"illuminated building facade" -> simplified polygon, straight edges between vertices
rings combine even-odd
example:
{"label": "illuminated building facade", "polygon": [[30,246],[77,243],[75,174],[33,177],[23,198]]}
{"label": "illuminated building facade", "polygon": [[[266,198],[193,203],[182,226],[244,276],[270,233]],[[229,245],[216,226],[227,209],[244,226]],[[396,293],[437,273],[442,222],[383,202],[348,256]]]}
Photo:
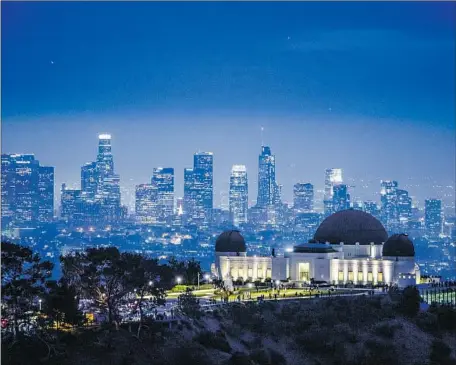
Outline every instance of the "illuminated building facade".
{"label": "illuminated building facade", "polygon": [[296,183],[293,188],[293,207],[296,212],[312,212],[314,208],[314,186],[309,183]]}
{"label": "illuminated building facade", "polygon": [[425,226],[426,234],[429,238],[433,239],[438,238],[442,231],[442,201],[438,199],[426,199],[425,202]]}
{"label": "illuminated building facade", "polygon": [[142,184],[136,186],[135,193],[135,210],[137,223],[142,224],[150,224],[157,223],[156,219],[157,215],[156,213],[157,209],[157,187],[152,184]]}
{"label": "illuminated building facade", "polygon": [[350,208],[350,196],[348,193],[347,189],[347,185],[343,184],[337,184],[333,186],[332,208],[334,212],[345,210]]}
{"label": "illuminated building facade", "polygon": [[23,228],[35,228],[38,224],[52,221],[54,210],[54,168],[50,167],[40,166],[39,161],[35,159],[34,154],[2,154],[1,188],[2,206],[2,228],[10,227]]}
{"label": "illuminated building facade", "polygon": [[341,184],[343,183],[342,174],[342,168],[331,168],[325,170],[325,179],[324,202],[324,210],[325,216],[329,216],[330,214],[334,213],[334,208],[333,193],[334,185]]}
{"label": "illuminated building facade", "polygon": [[165,223],[169,222],[171,218],[174,213],[174,168],[164,168],[160,167],[153,169],[153,173],[151,181],[151,184],[155,186],[157,193],[157,198],[156,221],[160,223]]}
{"label": "illuminated building facade", "polygon": [[398,205],[398,196],[397,191],[398,185],[397,181],[381,181],[381,189],[380,193],[381,197],[381,219],[383,223],[388,231],[394,231],[397,227],[399,222]]}
{"label": "illuminated building facade", "polygon": [[333,284],[360,284],[364,285],[389,284],[397,284],[400,288],[420,283],[420,269],[415,263],[415,251],[412,241],[404,234],[396,234],[388,238],[386,230],[377,219],[362,211],[349,209],[335,213],[324,220],[315,233],[314,239],[306,243],[296,245],[279,258],[275,254],[265,257],[248,257],[245,241],[238,231],[228,231],[221,234],[218,238],[215,246],[216,254],[214,274],[229,284],[236,280],[288,280],[299,285],[313,280]]}
{"label": "illuminated building facade", "polygon": [[247,223],[248,203],[248,181],[246,167],[243,165],[233,165],[232,167],[230,179],[229,202],[229,206],[230,216],[231,221],[234,226],[238,227],[242,224]]}
{"label": "illuminated building facade", "polygon": [[278,187],[276,182],[275,165],[275,157],[276,156],[272,155],[270,147],[266,146],[262,146],[262,151],[259,157],[258,184],[258,188],[257,207],[263,207],[272,206],[277,203],[278,197]]}

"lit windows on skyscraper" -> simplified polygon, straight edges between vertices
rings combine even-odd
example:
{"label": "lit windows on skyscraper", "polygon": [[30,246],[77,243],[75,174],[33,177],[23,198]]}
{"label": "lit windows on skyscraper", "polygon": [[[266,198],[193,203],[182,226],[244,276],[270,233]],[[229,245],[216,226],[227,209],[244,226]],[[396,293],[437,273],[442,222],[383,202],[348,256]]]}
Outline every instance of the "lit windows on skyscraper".
{"label": "lit windows on skyscraper", "polygon": [[198,185],[200,185],[201,190],[201,194],[202,204],[205,210],[206,210],[206,214],[210,214],[210,212],[213,208],[213,153],[209,152],[199,152],[194,154],[194,177]]}
{"label": "lit windows on skyscraper", "polygon": [[334,185],[341,184],[343,183],[342,174],[342,169],[338,168],[331,168],[325,170],[325,181],[324,204],[324,208],[325,216],[329,216],[331,214],[335,212],[333,205],[333,189]]}
{"label": "lit windows on skyscraper", "polygon": [[336,212],[347,209],[350,207],[349,202],[349,195],[347,191],[347,185],[343,184],[337,184],[333,186],[333,211]]}
{"label": "lit windows on skyscraper", "polygon": [[39,202],[38,221],[44,223],[48,223],[52,221],[54,216],[54,167],[40,166],[39,169],[38,195]]}
{"label": "lit windows on skyscraper", "polygon": [[397,205],[399,222],[400,226],[403,230],[407,230],[411,218],[412,212],[412,200],[409,196],[407,191],[399,189],[397,191]]}
{"label": "lit windows on skyscraper", "polygon": [[96,162],[87,163],[81,167],[81,190],[85,193],[88,198],[94,198],[97,193],[98,186],[99,182],[98,171]]}
{"label": "lit windows on skyscraper", "polygon": [[163,168],[153,168],[153,175],[151,181],[152,185],[155,185],[157,189],[157,221],[163,223],[167,222],[172,216],[174,212],[174,168]]}
{"label": "lit windows on skyscraper", "polygon": [[438,199],[426,199],[425,202],[425,224],[426,234],[429,238],[433,239],[438,238],[442,231],[442,201]]}
{"label": "lit windows on skyscraper", "polygon": [[294,185],[293,191],[293,195],[294,209],[298,212],[309,212],[313,211],[314,201],[314,188],[312,184],[308,183],[298,183]]}
{"label": "lit windows on skyscraper", "polygon": [[136,192],[135,209],[137,222],[141,224],[149,224],[156,223],[157,195],[157,188],[152,184],[142,184],[137,186],[136,187]]}
{"label": "lit windows on skyscraper", "polygon": [[258,182],[258,190],[257,207],[264,207],[271,206],[277,203],[277,199],[278,189],[276,181],[275,170],[275,157],[276,156],[272,155],[270,147],[266,146],[262,146],[262,151],[259,157]]}
{"label": "lit windows on skyscraper", "polygon": [[61,218],[65,221],[70,225],[80,225],[82,218],[83,213],[82,204],[82,193],[80,189],[68,189],[65,184],[62,184],[61,193],[61,209],[60,214]]}
{"label": "lit windows on skyscraper", "polygon": [[39,223],[44,223],[49,222],[53,219],[54,199],[54,178],[53,167],[44,167],[39,165],[39,161],[31,154],[2,154],[2,174],[1,178],[2,196],[2,228],[9,224],[11,227],[26,228],[34,228]]}
{"label": "lit windows on skyscraper", "polygon": [[114,165],[112,152],[111,141],[111,135],[107,134],[100,134],[99,137],[98,153],[97,158],[97,165],[101,180],[105,176],[109,175],[114,173]]}
{"label": "lit windows on skyscraper", "polygon": [[247,223],[248,199],[248,183],[246,167],[243,165],[233,165],[231,172],[230,180],[229,201],[230,218],[233,225],[236,226]]}
{"label": "lit windows on skyscraper", "polygon": [[398,201],[397,189],[398,185],[397,181],[381,181],[381,192],[380,190],[381,198],[381,217],[386,229],[391,232],[397,228],[399,222]]}

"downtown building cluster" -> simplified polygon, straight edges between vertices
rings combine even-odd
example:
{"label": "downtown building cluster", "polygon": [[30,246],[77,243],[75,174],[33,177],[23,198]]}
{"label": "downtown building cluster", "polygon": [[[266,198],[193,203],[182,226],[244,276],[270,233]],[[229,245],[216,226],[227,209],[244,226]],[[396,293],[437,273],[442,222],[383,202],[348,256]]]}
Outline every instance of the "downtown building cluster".
{"label": "downtown building cluster", "polygon": [[[175,180],[174,167],[153,168],[150,182],[135,186],[135,215],[129,218],[127,208],[121,205],[120,177],[115,171],[110,134],[100,134],[98,140],[98,152],[95,161],[84,164],[81,168],[81,189],[72,189],[63,184],[61,189],[60,220],[70,227],[97,227],[118,226],[127,222],[143,225],[190,226],[202,229],[212,226],[219,226],[243,228],[247,225],[260,228],[275,228],[291,226],[305,236],[310,235],[324,218],[336,212],[352,208],[364,211],[379,219],[390,233],[407,231],[415,225],[422,225],[428,238],[438,238],[443,230],[442,202],[432,198],[425,201],[424,221],[416,218],[417,212],[407,191],[399,189],[397,181],[381,181],[380,204],[372,201],[352,201],[348,185],[344,183],[341,168],[325,169],[323,214],[315,210],[315,188],[310,182],[301,182],[293,185],[293,202],[291,206],[283,202],[281,196],[282,187],[276,180],[276,159],[269,146],[262,146],[258,161],[258,193],[255,205],[249,207],[247,167],[243,165],[234,165],[231,171],[229,193],[229,210],[214,208],[213,197],[214,154],[210,152],[200,152],[193,154],[193,167],[184,169],[184,193],[182,198],[175,196]],[[54,208],[54,168],[41,166],[33,155],[2,154],[2,228],[22,228],[33,227],[57,219]]]}

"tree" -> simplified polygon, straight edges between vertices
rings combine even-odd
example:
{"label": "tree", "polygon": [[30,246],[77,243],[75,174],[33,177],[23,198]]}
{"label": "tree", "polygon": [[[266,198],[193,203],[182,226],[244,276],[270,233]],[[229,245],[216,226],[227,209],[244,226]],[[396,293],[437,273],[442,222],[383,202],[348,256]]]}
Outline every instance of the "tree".
{"label": "tree", "polygon": [[55,281],[48,282],[47,286],[48,288],[48,292],[45,297],[44,306],[44,311],[50,320],[56,324],[57,329],[59,329],[59,325],[64,322],[73,326],[82,324],[83,320],[82,312],[78,308],[78,302],[77,291],[75,287],[70,285],[63,280],[57,282]]}
{"label": "tree", "polygon": [[421,298],[418,289],[414,286],[409,286],[404,289],[400,298],[399,305],[399,311],[404,314],[410,317],[413,317],[417,315],[419,311]]}
{"label": "tree", "polygon": [[171,269],[176,276],[183,276],[184,280],[184,283],[191,285],[196,285],[198,281],[198,276],[202,276],[202,270],[199,262],[193,259],[186,261],[179,261],[174,257],[169,258],[169,264]]}
{"label": "tree", "polygon": [[137,297],[137,306],[140,316],[140,322],[138,328],[137,336],[139,338],[144,319],[144,310],[143,312],[144,301],[147,299],[149,310],[165,303],[166,294],[164,290],[172,287],[172,282],[171,275],[169,275],[169,268],[164,265],[159,265],[158,260],[144,257],[140,255],[132,254],[124,254],[123,259],[127,262],[127,266],[130,268],[131,274],[128,284],[131,290],[135,290]]}
{"label": "tree", "polygon": [[[135,268],[129,261],[125,259],[125,254],[121,255],[117,248],[113,247],[106,248],[88,248],[85,252],[72,256],[66,256],[61,258],[64,269],[64,280],[73,283],[81,288],[81,292],[88,298],[93,299],[96,307],[107,312],[109,323],[114,323],[118,324],[119,315],[118,310],[120,302],[124,298],[131,288],[128,283],[132,276],[132,272]],[[77,276],[77,277],[68,277],[68,275]]]}
{"label": "tree", "polygon": [[43,296],[46,282],[50,277],[54,265],[48,261],[42,261],[38,254],[34,254],[30,248],[6,242],[1,243],[2,290],[1,297],[7,316],[12,319],[14,336],[16,337],[19,332],[19,320],[28,320],[26,313],[37,308],[39,297]]}
{"label": "tree", "polygon": [[201,314],[201,310],[200,308],[199,301],[193,293],[193,291],[189,288],[187,288],[185,293],[180,295],[178,298],[178,311],[185,316],[192,318],[199,318]]}

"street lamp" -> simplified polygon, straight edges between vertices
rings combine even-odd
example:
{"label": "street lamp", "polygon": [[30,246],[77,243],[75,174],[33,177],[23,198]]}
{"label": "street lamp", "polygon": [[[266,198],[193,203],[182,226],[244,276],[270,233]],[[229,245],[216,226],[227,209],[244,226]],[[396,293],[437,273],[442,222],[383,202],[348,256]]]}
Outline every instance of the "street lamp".
{"label": "street lamp", "polygon": [[39,299],[39,310],[41,313],[42,307],[42,299]]}
{"label": "street lamp", "polygon": [[151,279],[148,284],[150,286],[154,285],[153,284],[153,282]]}
{"label": "street lamp", "polygon": [[180,284],[182,280],[182,278],[180,277],[176,277],[176,280],[177,284]]}
{"label": "street lamp", "polygon": [[204,279],[205,277],[206,282],[207,281],[210,279],[210,275],[209,274],[205,274]]}

